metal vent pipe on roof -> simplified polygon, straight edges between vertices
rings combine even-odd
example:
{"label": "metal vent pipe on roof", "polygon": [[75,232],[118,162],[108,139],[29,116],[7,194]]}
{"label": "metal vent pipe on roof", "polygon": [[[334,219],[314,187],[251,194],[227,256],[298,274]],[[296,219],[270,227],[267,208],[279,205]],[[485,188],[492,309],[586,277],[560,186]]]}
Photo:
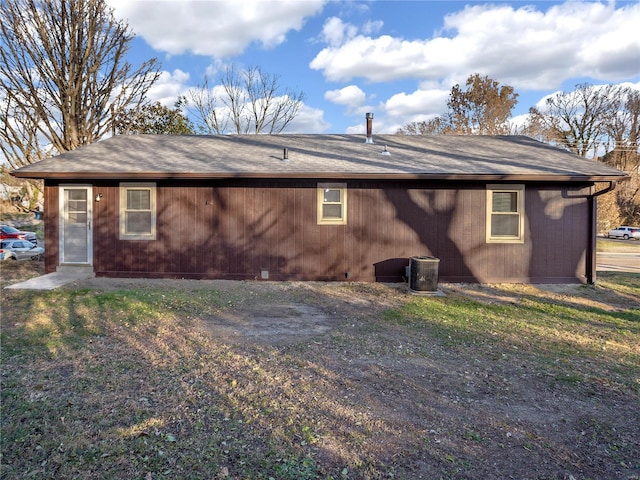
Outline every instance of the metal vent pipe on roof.
{"label": "metal vent pipe on roof", "polygon": [[373,144],[372,131],[372,129],[373,113],[366,113],[365,117],[366,119],[366,139],[365,143]]}

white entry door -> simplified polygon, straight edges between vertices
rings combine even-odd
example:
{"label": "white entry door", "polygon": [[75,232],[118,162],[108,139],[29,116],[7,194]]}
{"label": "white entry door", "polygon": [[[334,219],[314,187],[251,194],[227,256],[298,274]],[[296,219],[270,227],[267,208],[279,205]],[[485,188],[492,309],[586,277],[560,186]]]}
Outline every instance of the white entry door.
{"label": "white entry door", "polygon": [[92,264],[92,186],[60,186],[60,264]]}

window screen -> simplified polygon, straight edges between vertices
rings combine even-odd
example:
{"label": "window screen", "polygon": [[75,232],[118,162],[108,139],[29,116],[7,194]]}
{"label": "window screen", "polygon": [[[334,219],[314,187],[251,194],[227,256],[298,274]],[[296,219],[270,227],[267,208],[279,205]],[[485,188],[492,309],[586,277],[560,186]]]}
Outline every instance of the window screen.
{"label": "window screen", "polygon": [[155,203],[155,184],[121,184],[120,226],[121,228],[120,235],[121,239],[155,239],[155,224],[156,220]]}
{"label": "window screen", "polygon": [[346,184],[318,184],[317,192],[318,212],[317,224],[346,224],[346,220],[347,204],[346,199],[347,195]]}
{"label": "window screen", "polygon": [[520,185],[489,185],[487,188],[487,241],[494,243],[521,243],[524,239],[523,235],[524,223],[524,186]]}

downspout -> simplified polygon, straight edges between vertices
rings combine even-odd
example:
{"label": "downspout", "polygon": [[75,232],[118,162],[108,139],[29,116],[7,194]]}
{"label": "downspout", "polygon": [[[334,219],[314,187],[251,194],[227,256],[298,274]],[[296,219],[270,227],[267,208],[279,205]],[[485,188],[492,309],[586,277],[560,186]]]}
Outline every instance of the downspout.
{"label": "downspout", "polygon": [[597,202],[596,198],[615,189],[617,184],[617,181],[610,181],[609,186],[588,196],[589,233],[587,250],[586,267],[586,275],[587,283],[592,284],[596,284],[596,248],[597,226]]}

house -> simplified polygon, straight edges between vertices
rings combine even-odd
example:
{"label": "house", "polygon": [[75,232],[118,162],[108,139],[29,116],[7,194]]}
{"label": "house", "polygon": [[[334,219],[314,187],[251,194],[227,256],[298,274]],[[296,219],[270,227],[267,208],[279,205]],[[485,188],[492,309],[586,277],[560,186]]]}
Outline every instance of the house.
{"label": "house", "polygon": [[615,187],[625,173],[523,136],[426,136],[374,135],[364,135],[118,136],[15,170],[15,177],[45,179],[45,214],[46,272],[52,272],[64,265],[91,266],[96,276],[121,277],[402,282],[410,256],[438,256],[440,278],[444,282],[473,282],[570,283],[595,281],[595,213],[597,196]]}

